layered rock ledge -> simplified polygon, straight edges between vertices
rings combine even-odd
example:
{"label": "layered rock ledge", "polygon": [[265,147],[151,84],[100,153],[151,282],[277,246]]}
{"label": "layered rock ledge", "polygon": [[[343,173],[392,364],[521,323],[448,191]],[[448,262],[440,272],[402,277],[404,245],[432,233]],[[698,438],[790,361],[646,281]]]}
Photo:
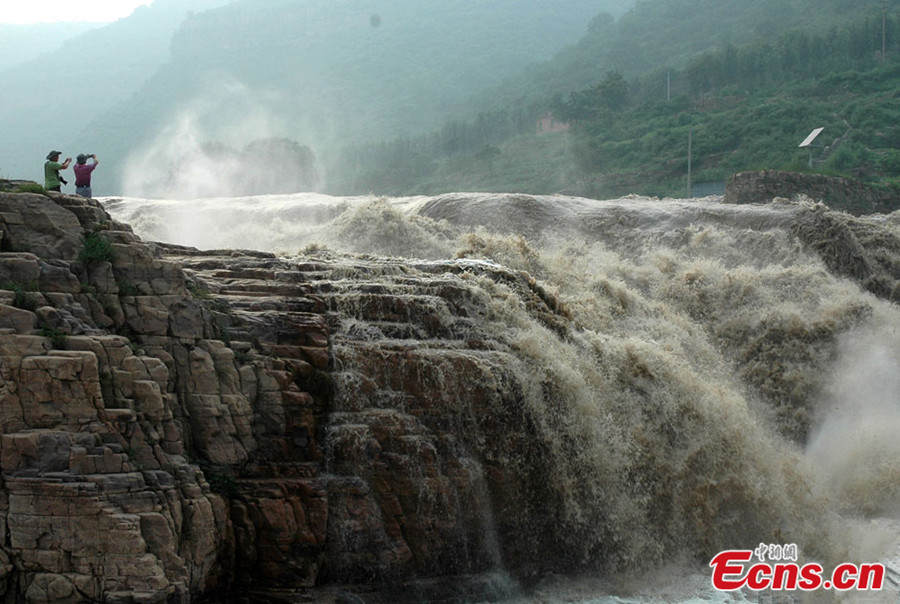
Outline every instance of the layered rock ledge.
{"label": "layered rock ledge", "polygon": [[93,201],[57,194],[0,193],[0,540],[0,600],[39,602],[287,601],[313,592],[317,601],[348,601],[347,589],[418,601],[429,594],[461,598],[499,588],[483,575],[505,561],[523,575],[565,554],[571,546],[554,531],[553,498],[544,478],[546,450],[532,436],[537,429],[511,384],[509,346],[490,329],[489,303],[463,284],[468,278],[501,282],[550,329],[560,329],[566,319],[527,276],[484,263],[408,263],[329,257],[291,262],[268,254],[228,250],[209,252],[142,241]]}

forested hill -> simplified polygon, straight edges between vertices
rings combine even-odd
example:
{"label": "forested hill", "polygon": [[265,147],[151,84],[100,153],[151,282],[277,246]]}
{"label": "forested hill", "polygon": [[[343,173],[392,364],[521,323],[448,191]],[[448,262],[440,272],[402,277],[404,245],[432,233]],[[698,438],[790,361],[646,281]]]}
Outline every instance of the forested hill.
{"label": "forested hill", "polygon": [[[685,67],[689,61],[706,52],[727,46],[740,46],[768,41],[775,42],[791,31],[802,31],[811,34],[826,32],[866,17],[880,17],[882,3],[877,0],[638,0],[636,4],[618,20],[609,14],[600,14],[592,20],[585,35],[548,61],[533,65],[516,76],[477,96],[467,110],[472,111],[494,108],[503,103],[528,101],[545,98],[598,83],[608,70],[617,70],[630,80],[654,71],[660,73]],[[883,0],[889,14],[900,4],[897,0]]]}
{"label": "forested hill", "polygon": [[[19,63],[0,73],[4,88],[0,97],[0,172],[4,177],[41,179],[43,159],[51,148],[58,149],[73,157],[78,153],[89,152],[104,156],[104,147],[85,126],[117,103],[130,97],[155,70],[167,60],[172,34],[189,11],[202,11],[228,0],[155,0],[150,6],[139,7],[130,17],[86,31],[64,40],[62,32],[56,48],[47,48],[47,52],[23,63]],[[34,31],[53,31],[47,25]]]}
{"label": "forested hill", "polygon": [[[48,148],[61,147],[68,156],[90,151],[105,159],[95,187],[97,194],[138,193],[132,186],[136,174],[146,195],[179,179],[202,184],[193,194],[227,194],[248,158],[261,165],[287,151],[299,168],[297,180],[283,179],[275,188],[312,187],[334,193],[432,194],[450,190],[557,192],[591,195],[673,193],[684,190],[687,165],[686,140],[692,135],[694,180],[722,180],[735,170],[762,168],[830,170],[889,185],[900,173],[896,67],[900,64],[900,0],[449,0],[441,3],[418,0],[156,0],[127,19],[70,40],[54,56],[6,70],[0,104],[0,177],[36,179]],[[822,153],[813,160],[796,152],[796,143],[814,127],[824,127]],[[550,111],[569,128],[565,133],[537,137],[536,121]],[[249,178],[244,193],[272,191]],[[887,54],[882,58],[882,6]]]}
{"label": "forested hill", "polygon": [[456,0],[437,2],[417,0],[242,0],[189,18],[172,39],[172,59],[137,94],[90,124],[87,130],[102,138],[112,156],[153,163],[153,149],[165,148],[167,162],[178,153],[177,143],[193,137],[239,149],[259,138],[283,137],[310,148],[318,155],[330,144],[412,135],[439,126],[457,105],[475,92],[512,75],[531,63],[546,59],[584,34],[587,24],[599,11],[622,10],[634,0]]}
{"label": "forested hill", "polygon": [[[854,177],[880,187],[895,188],[900,172],[900,1],[749,0],[741,3],[700,0],[643,0],[618,21],[601,15],[593,20],[585,37],[548,61],[534,66],[476,99],[468,111],[428,136],[386,142],[367,149],[349,149],[332,163],[332,192],[374,191],[389,194],[436,194],[452,190],[555,192],[604,197],[626,194],[685,195],[688,184],[688,144],[690,139],[693,183],[711,181],[721,184],[734,172],[759,169],[811,171]],[[569,128],[564,132],[537,134],[537,121],[548,112]],[[813,149],[798,149],[799,142],[815,127],[825,128]]]}

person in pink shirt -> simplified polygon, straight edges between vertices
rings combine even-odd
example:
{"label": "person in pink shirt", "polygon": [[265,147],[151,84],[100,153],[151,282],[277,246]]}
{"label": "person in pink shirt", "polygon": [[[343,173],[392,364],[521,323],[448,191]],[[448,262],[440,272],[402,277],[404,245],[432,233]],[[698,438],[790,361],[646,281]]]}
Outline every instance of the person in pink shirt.
{"label": "person in pink shirt", "polygon": [[[88,155],[80,154],[76,158],[76,164],[73,169],[76,176],[75,184],[76,190],[76,195],[92,198],[91,176],[93,171],[97,166],[99,162],[95,154]],[[87,164],[86,162],[88,158],[93,159],[93,164]]]}

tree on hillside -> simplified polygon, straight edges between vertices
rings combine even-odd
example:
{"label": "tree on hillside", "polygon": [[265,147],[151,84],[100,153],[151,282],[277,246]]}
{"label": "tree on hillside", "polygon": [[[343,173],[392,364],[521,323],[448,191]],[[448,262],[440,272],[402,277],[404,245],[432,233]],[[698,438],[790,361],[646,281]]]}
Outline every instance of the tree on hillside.
{"label": "tree on hillside", "polygon": [[598,85],[596,90],[602,107],[614,111],[621,110],[626,104],[628,92],[628,85],[623,75],[617,70],[613,70],[606,73],[605,77]]}
{"label": "tree on hillside", "polygon": [[562,120],[572,122],[591,120],[596,119],[607,113],[620,111],[625,107],[628,97],[628,84],[622,74],[618,70],[608,71],[600,83],[595,86],[572,92],[566,100],[556,99],[553,104],[553,111]]}

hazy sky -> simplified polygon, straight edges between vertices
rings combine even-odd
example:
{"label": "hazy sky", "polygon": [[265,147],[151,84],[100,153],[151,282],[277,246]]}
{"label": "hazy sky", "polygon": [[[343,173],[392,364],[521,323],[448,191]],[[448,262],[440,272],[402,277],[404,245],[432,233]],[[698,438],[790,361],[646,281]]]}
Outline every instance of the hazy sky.
{"label": "hazy sky", "polygon": [[26,2],[15,0],[3,1],[4,6],[0,12],[0,23],[29,23],[63,21],[110,22],[129,15],[133,12],[136,7],[150,4],[153,0],[45,0]]}

